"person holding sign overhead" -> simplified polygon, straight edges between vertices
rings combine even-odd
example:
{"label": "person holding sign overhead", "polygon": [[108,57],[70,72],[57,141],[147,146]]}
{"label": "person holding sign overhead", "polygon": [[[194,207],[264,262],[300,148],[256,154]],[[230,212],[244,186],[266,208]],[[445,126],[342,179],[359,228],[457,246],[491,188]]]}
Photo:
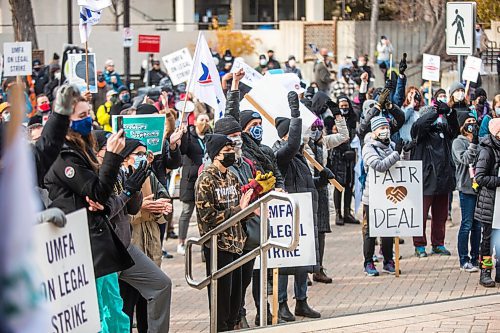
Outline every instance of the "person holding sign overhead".
{"label": "person holding sign overhead", "polygon": [[[364,271],[369,276],[378,276],[379,273],[375,266],[373,259],[375,248],[376,237],[370,237],[369,224],[369,192],[368,169],[372,167],[375,171],[384,172],[390,169],[394,164],[400,160],[400,155],[395,149],[395,143],[390,140],[390,132],[389,123],[385,117],[381,116],[375,116],[370,120],[371,124],[371,132],[366,135],[362,152],[364,166],[367,176],[362,198],[363,208],[363,226],[362,224],[363,237]],[[391,274],[395,274],[396,270],[393,258],[393,237],[382,237],[382,253],[384,257],[383,268],[383,272]]]}
{"label": "person holding sign overhead", "polygon": [[[496,276],[494,281],[491,277],[491,272],[493,267],[492,248],[492,231],[493,225],[500,217],[494,216],[495,206],[499,205],[498,200],[500,200],[497,195],[500,184],[499,170],[500,168],[500,118],[494,118],[489,123],[489,135],[482,140],[480,144],[481,147],[476,165],[476,171],[475,178],[480,188],[474,216],[482,225],[482,237],[480,253],[481,253],[481,267],[480,284],[485,287],[495,287],[495,282],[500,283],[500,271],[498,265],[496,268]],[[500,248],[495,245],[496,251]]]}

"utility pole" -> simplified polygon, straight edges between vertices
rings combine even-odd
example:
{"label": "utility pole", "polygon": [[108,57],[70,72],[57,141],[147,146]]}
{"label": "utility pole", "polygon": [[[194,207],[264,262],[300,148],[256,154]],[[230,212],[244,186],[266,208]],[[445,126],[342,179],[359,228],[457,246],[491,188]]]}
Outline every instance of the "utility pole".
{"label": "utility pole", "polygon": [[[124,47],[124,63],[125,79],[126,85],[130,90],[130,47]],[[124,11],[124,30],[130,27],[130,0],[125,0],[123,1]]]}
{"label": "utility pole", "polygon": [[73,43],[72,24],[72,0],[67,0],[67,28],[68,40],[68,44],[72,44]]}

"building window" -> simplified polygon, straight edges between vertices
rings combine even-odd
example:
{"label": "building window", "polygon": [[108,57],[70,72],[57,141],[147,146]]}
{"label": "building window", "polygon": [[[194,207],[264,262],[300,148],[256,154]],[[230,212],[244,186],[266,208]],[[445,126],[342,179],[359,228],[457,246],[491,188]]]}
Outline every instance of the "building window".
{"label": "building window", "polygon": [[218,26],[223,26],[227,25],[229,17],[230,18],[231,0],[195,0],[195,22],[197,22],[200,30],[214,29]]}
{"label": "building window", "polygon": [[[301,18],[305,16],[305,0],[242,0],[242,15],[243,21],[242,25],[244,29],[277,29],[279,20],[301,20]],[[275,11],[277,7],[277,12]]]}

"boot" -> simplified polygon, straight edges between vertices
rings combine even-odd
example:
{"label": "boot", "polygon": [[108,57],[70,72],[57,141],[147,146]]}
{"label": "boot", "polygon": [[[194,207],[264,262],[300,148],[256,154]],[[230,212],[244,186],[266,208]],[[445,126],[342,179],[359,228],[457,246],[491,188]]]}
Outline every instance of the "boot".
{"label": "boot", "polygon": [[244,329],[249,328],[249,326],[248,322],[246,318],[246,316],[242,316],[239,323],[239,329]]}
{"label": "boot", "polygon": [[495,282],[491,277],[491,273],[493,265],[492,259],[491,256],[485,256],[487,257],[483,257],[481,268],[480,279],[480,285],[484,286],[485,287],[495,287]]}
{"label": "boot", "polygon": [[355,218],[350,212],[351,211],[344,211],[344,223],[353,224],[360,224],[360,221]]}
{"label": "boot", "polygon": [[279,319],[281,319],[287,322],[291,322],[296,320],[295,316],[291,313],[288,306],[287,301],[285,301],[279,303],[279,314],[278,312]]}
{"label": "boot", "polygon": [[332,278],[328,277],[323,267],[321,267],[319,272],[313,274],[313,279],[316,283],[317,282],[328,284],[332,283]]}
{"label": "boot", "polygon": [[344,220],[341,213],[340,209],[336,209],[336,215],[335,224],[340,226],[343,225],[344,225]]}
{"label": "boot", "polygon": [[308,303],[307,302],[307,298],[303,300],[297,300],[296,303],[295,311],[295,315],[300,316],[302,316],[310,318],[320,318],[321,314],[318,312],[309,307]]}

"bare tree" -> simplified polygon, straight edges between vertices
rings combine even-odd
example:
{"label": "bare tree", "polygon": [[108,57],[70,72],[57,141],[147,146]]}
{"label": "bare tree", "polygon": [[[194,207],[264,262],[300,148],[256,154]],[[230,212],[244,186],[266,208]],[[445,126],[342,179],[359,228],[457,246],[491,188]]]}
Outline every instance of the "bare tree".
{"label": "bare tree", "polygon": [[12,21],[14,30],[15,40],[18,41],[32,41],[32,49],[38,49],[38,45],[34,21],[33,10],[31,0],[9,0],[11,8],[12,16]]}
{"label": "bare tree", "polygon": [[[124,15],[123,6],[123,0],[111,0],[111,6],[109,7],[111,11],[114,16],[115,24],[115,31],[118,31],[119,29],[119,20],[122,15]],[[120,9],[120,5],[121,7],[121,12]]]}
{"label": "bare tree", "polygon": [[446,58],[446,37],[445,33],[446,23],[446,0],[419,0],[419,4],[423,7],[424,20],[430,23],[430,32],[428,36],[427,43],[423,46],[422,53],[426,53],[441,56]]}
{"label": "bare tree", "polygon": [[379,0],[371,0],[371,9],[370,32],[370,49],[368,54],[370,55],[370,62],[375,63],[375,53],[377,38],[377,25],[379,17]]}

